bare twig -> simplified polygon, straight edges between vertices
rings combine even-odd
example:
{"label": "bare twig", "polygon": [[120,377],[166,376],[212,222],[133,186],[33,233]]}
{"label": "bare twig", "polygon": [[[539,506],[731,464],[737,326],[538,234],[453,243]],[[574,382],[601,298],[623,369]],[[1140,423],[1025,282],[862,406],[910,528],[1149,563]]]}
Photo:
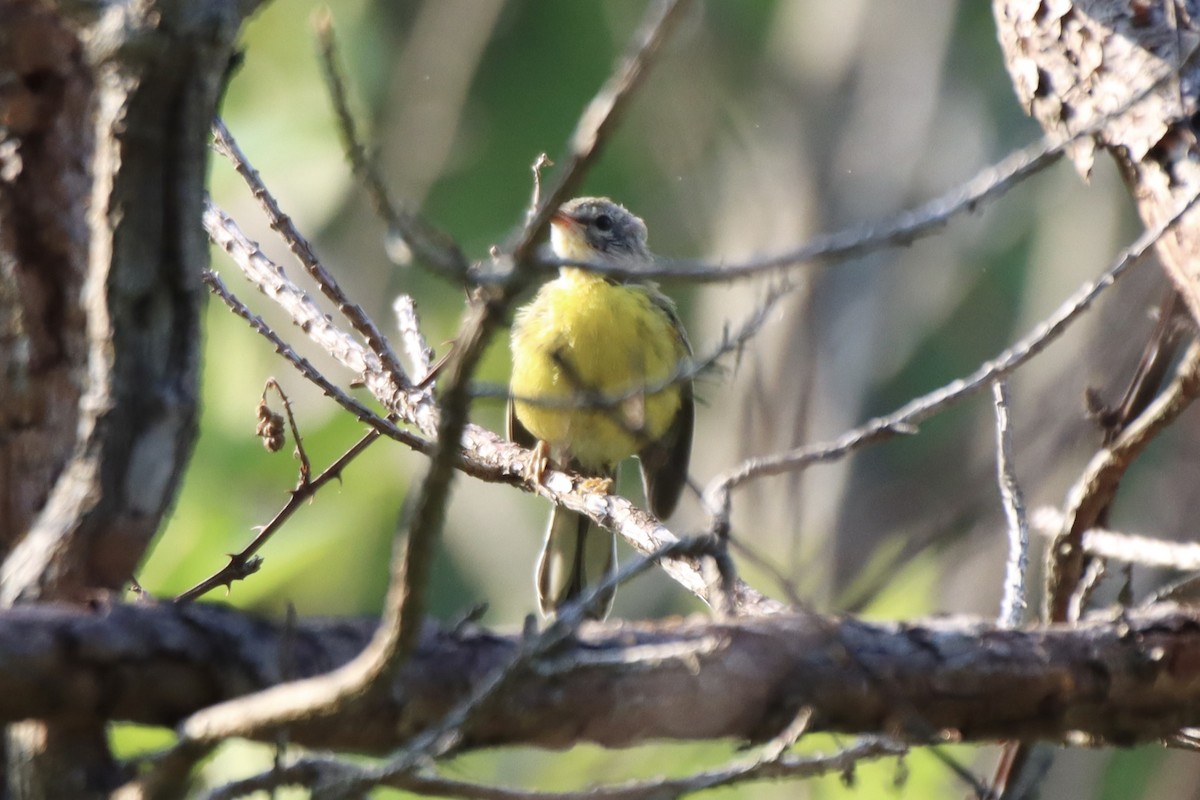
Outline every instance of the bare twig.
{"label": "bare twig", "polygon": [[1168,377],[1186,333],[1194,331],[1194,326],[1182,297],[1174,286],[1168,285],[1156,311],[1156,323],[1122,398],[1117,406],[1110,408],[1105,406],[1094,391],[1088,391],[1085,397],[1091,414],[1096,417],[1105,434],[1104,444],[1111,443],[1123,429],[1141,414],[1161,389],[1163,381]]}
{"label": "bare twig", "polygon": [[[339,796],[354,796],[408,775],[425,766],[428,762],[452,751],[460,742],[463,728],[475,713],[507,686],[521,670],[571,637],[585,618],[587,609],[595,597],[647,570],[661,558],[685,551],[695,555],[708,549],[706,540],[676,541],[653,555],[635,559],[591,591],[591,595],[560,609],[551,625],[542,633],[524,638],[507,659],[482,680],[473,685],[468,695],[440,719],[438,723],[414,737],[404,748],[381,765],[361,768],[346,765],[327,774],[318,774],[314,783],[307,784]],[[269,781],[279,772],[271,770],[249,780]],[[218,792],[209,797],[237,797]]]}
{"label": "bare twig", "polygon": [[[455,798],[466,800],[660,800],[664,798],[679,798],[713,789],[760,781],[808,778],[824,775],[849,773],[859,763],[906,754],[908,746],[880,738],[866,738],[852,745],[827,755],[785,756],[772,760],[757,759],[677,778],[662,777],[592,787],[575,791],[553,792],[499,787],[446,778],[422,770],[391,776],[381,784],[423,796]],[[264,791],[285,786],[311,786],[321,783],[321,773],[326,772],[336,776],[347,770],[345,762],[325,757],[313,756],[286,766],[277,774],[267,773],[226,785],[208,795],[207,800],[230,800],[257,791]]]}
{"label": "bare twig", "polygon": [[721,538],[732,550],[771,577],[787,599],[792,608],[796,610],[810,610],[810,604],[802,598],[797,589],[796,582],[786,575],[767,558],[739,537],[735,536],[731,533],[726,533]]}
{"label": "bare twig", "polygon": [[1171,383],[1112,443],[1098,452],[1068,494],[1063,525],[1051,544],[1048,557],[1050,561],[1046,611],[1048,621],[1068,621],[1071,598],[1084,571],[1086,555],[1082,542],[1085,532],[1097,526],[1099,514],[1111,504],[1126,471],[1153,439],[1170,425],[1174,420],[1200,393],[1200,343],[1193,342],[1185,354]]}
{"label": "bare twig", "polygon": [[[211,238],[225,249],[248,278],[268,296],[277,301],[309,337],[352,371],[362,374],[366,385],[382,403],[393,405],[399,417],[435,434],[439,413],[426,387],[397,393],[373,354],[331,322],[301,289],[289,281],[281,268],[273,263],[220,210],[210,205],[203,219]],[[645,555],[674,542],[676,537],[655,519],[622,497],[578,491],[579,482],[566,473],[548,471],[542,484],[534,485],[525,480],[529,452],[474,424],[466,427],[458,466],[478,479],[519,484],[523,488],[587,515],[598,524],[614,530]],[[225,300],[324,391],[380,432],[426,454],[434,452],[433,444],[396,427],[338,390],[314,368],[298,356],[260,320],[234,298]],[[686,556],[664,558],[663,570],[688,590],[708,603],[710,590],[697,561]],[[779,611],[782,607],[740,582],[736,587],[739,610],[761,612]],[[223,285],[214,274],[208,280],[215,290]],[[757,315],[742,330],[751,330]],[[217,293],[233,298],[227,291]]]}
{"label": "bare twig", "polygon": [[[415,647],[425,609],[425,589],[445,514],[445,506],[451,480],[463,456],[459,445],[467,426],[467,413],[470,401],[469,378],[489,339],[515,293],[538,230],[526,229],[526,236],[513,251],[516,281],[506,291],[481,293],[468,308],[445,368],[437,425],[437,446],[405,527],[407,541],[394,558],[384,616],[370,646],[351,663],[329,675],[288,684],[230,704],[221,704],[194,715],[181,727],[181,747],[283,726],[296,719],[332,716],[368,696],[409,657]],[[617,92],[606,113],[594,114],[594,135],[589,148],[573,157],[559,189],[580,177],[614,122],[613,110],[625,103],[635,82],[636,73]],[[375,356],[402,389],[410,386],[381,335],[373,327],[359,329],[371,345]],[[348,308],[331,278],[327,281],[315,259],[300,257],[352,324],[367,325],[369,320],[356,319],[355,309]],[[654,23],[633,60],[643,66],[661,38],[667,16]],[[271,203],[267,209],[275,225],[286,222]],[[284,292],[279,276],[263,276],[278,292]],[[305,251],[302,237],[293,237],[293,248]],[[668,12],[680,3],[665,4]],[[359,355],[365,369],[369,364]]]}
{"label": "bare twig", "polygon": [[508,662],[498,668],[435,726],[419,735],[399,754],[380,766],[366,769],[357,780],[346,781],[338,788],[350,791],[363,791],[387,781],[391,777],[408,773],[422,764],[426,758],[445,754],[453,750],[460,740],[463,727],[475,713],[507,686],[521,668],[549,653],[572,635],[586,618],[587,610],[597,598],[648,569],[664,557],[685,552],[694,556],[708,548],[706,540],[681,540],[660,549],[657,553],[634,560],[596,586],[585,596],[557,611],[553,623],[542,633],[522,643]]}
{"label": "bare twig", "polygon": [[401,294],[393,301],[392,308],[397,320],[397,325],[403,346],[412,366],[415,386],[424,386],[429,375],[434,354],[422,334],[414,301],[409,295]]}
{"label": "bare twig", "polygon": [[1062,333],[1070,323],[1090,307],[1100,295],[1142,258],[1167,231],[1171,229],[1196,202],[1195,197],[1164,223],[1141,234],[1099,278],[1083,286],[1047,318],[1013,345],[966,376],[911,401],[890,414],[880,417],[829,442],[806,446],[775,455],[750,459],[716,476],[705,489],[707,507],[718,510],[718,516],[728,514],[731,490],[746,482],[762,477],[801,470],[814,463],[836,460],[858,448],[900,434],[914,433],[917,424],[948,406],[961,400],[1011,372],[1040,352]]}
{"label": "bare twig", "polygon": [[230,587],[233,581],[242,579],[257,571],[261,564],[261,559],[255,555],[295,512],[310,499],[329,481],[340,478],[345,467],[381,436],[377,430],[371,430],[314,479],[303,481],[291,494],[287,502],[243,550],[229,557],[229,563],[223,568],[176,597],[174,602],[191,602],[219,586]]}
{"label": "bare twig", "polygon": [[290,400],[274,377],[267,379],[261,399],[261,404],[265,407],[266,403],[267,391],[272,388],[279,396],[284,407],[286,418],[292,433],[295,444],[296,455],[300,462],[300,470],[298,486],[303,487],[309,482],[311,475],[311,463],[304,448],[302,438],[299,432],[291,406]]}
{"label": "bare twig", "polygon": [[349,104],[346,83],[340,68],[332,20],[327,10],[314,16],[314,26],[318,37],[320,63],[334,109],[343,146],[354,175],[363,185],[374,209],[387,226],[389,235],[402,242],[406,251],[415,255],[422,263],[456,279],[462,279],[469,271],[470,263],[457,244],[451,237],[435,228],[420,216],[402,207],[391,198],[384,181],[362,142]]}
{"label": "bare twig", "polygon": [[632,277],[686,280],[690,283],[722,282],[774,272],[805,263],[844,261],[886,248],[906,245],[940,231],[956,216],[977,211],[982,204],[1001,197],[1017,184],[1056,162],[1067,144],[1047,138],[1032,145],[1016,150],[941,196],[915,208],[880,221],[863,223],[814,237],[804,244],[784,252],[731,263],[699,260],[656,258],[651,265],[638,264],[636,270],[618,264],[571,261],[545,255],[536,258],[542,270],[575,265],[618,278]]}
{"label": "bare twig", "polygon": [[[213,242],[224,249],[248,280],[287,312],[296,326],[341,364],[362,377],[366,386],[385,407],[416,426],[429,437],[436,433],[438,412],[428,393],[424,390],[408,391],[396,384],[391,373],[385,370],[376,354],[364,348],[358,340],[338,327],[307,293],[290,280],[282,267],[272,262],[255,243],[247,238],[233,220],[209,201],[203,217],[205,228]],[[346,407],[356,402],[329,390],[332,385],[315,370],[303,371],[330,396]],[[250,312],[238,312],[266,337],[268,328]],[[388,423],[381,426],[377,418],[364,420],[394,438],[395,426]],[[407,443],[414,445],[419,439]]]}
{"label": "bare twig", "polygon": [[[206,272],[202,277],[211,290],[236,314],[248,322],[252,328],[270,342],[278,353],[324,393],[364,423],[386,436],[422,453],[432,452],[434,444],[399,427],[393,422],[380,416],[331,382],[310,362],[302,357],[259,317],[252,312],[230,291],[216,273]],[[215,242],[225,247],[239,264],[265,258],[249,240],[230,237],[231,233],[241,236],[235,225],[218,210],[209,208],[211,213],[206,213],[205,223]],[[352,363],[363,364],[364,351],[349,337],[330,325],[328,335],[320,339],[333,348],[326,350],[336,357],[339,352]],[[293,299],[302,297],[303,293],[288,283],[288,293]],[[250,252],[243,245],[253,248]],[[311,335],[316,328],[310,328]]]}
{"label": "bare twig", "polygon": [[[1147,535],[1094,527],[1083,531],[1082,547],[1087,554],[1098,558],[1135,564],[1152,568],[1167,569],[1183,572],[1200,570],[1200,544],[1189,541],[1170,541]],[[1031,513],[1032,530],[1042,536],[1049,538],[1057,534],[1064,526],[1066,519],[1061,510],[1053,507],[1039,507]]]}
{"label": "bare twig", "polygon": [[[1147,85],[1098,120],[1068,136],[1046,135],[1042,140],[1014,152],[979,172],[969,180],[932,201],[879,222],[865,223],[815,237],[807,243],[779,254],[763,256],[738,263],[715,263],[701,260],[657,259],[654,265],[637,264],[636,277],[677,278],[696,283],[718,282],[780,270],[803,263],[843,261],[887,247],[906,245],[940,230],[956,215],[976,212],[981,205],[1004,195],[1015,185],[1052,164],[1076,143],[1093,136],[1178,74],[1169,67],[1149,81]],[[585,263],[543,256],[535,260],[543,270],[567,265],[577,266],[616,277],[635,277],[633,270],[617,264]]]}
{"label": "bare twig", "polygon": [[[738,353],[763,329],[780,301],[797,288],[797,284],[787,280],[781,280],[768,287],[762,300],[756,304],[752,312],[733,330],[726,323],[720,340],[702,357],[681,360],[670,374],[658,381],[632,387],[618,394],[604,393],[583,384],[582,377],[569,375],[575,394],[567,398],[514,396],[506,385],[478,384],[473,386],[472,393],[475,398],[495,398],[519,401],[524,404],[541,408],[586,409],[618,409],[629,400],[645,395],[653,395],[672,386],[691,381],[722,370],[720,361],[731,353]],[[637,434],[618,415],[613,420],[626,428],[626,433]],[[566,371],[574,369],[566,362],[559,358],[556,365]]]}
{"label": "bare twig", "polygon": [[516,243],[511,250],[512,260],[518,264],[530,261],[549,224],[551,217],[563,203],[571,197],[581,183],[586,170],[598,155],[607,139],[618,123],[636,90],[640,86],[663,42],[689,6],[689,0],[659,0],[651,8],[634,35],[630,48],[611,76],[582,113],[571,139],[568,152],[551,190],[537,213],[527,220]]}
{"label": "bare twig", "polygon": [[935,745],[929,748],[930,754],[939,761],[972,790],[973,796],[979,800],[992,800],[986,783],[978,777],[966,766],[948,753],[941,747]]}
{"label": "bare twig", "polygon": [[285,684],[235,702],[216,705],[194,715],[182,724],[179,749],[285,725],[297,720],[333,716],[370,696],[407,658],[415,646],[424,610],[424,591],[445,512],[445,499],[459,454],[457,443],[465,423],[468,401],[466,377],[484,347],[487,314],[478,305],[464,323],[461,341],[468,344],[456,350],[448,366],[449,378],[442,402],[438,441],[444,443],[434,451],[428,471],[417,496],[406,529],[408,535],[405,547],[397,550],[383,619],[370,645],[349,664],[326,675]]}
{"label": "bare twig", "polygon": [[1012,627],[1020,625],[1027,606],[1026,579],[1028,568],[1029,540],[1028,522],[1023,497],[1014,470],[1009,394],[1007,380],[1001,379],[992,383],[996,421],[998,483],[1007,521],[1008,541],[1008,557],[999,620],[1000,624]]}
{"label": "bare twig", "polygon": [[526,225],[533,219],[541,205],[541,194],[542,188],[541,175],[544,168],[554,166],[554,162],[544,153],[540,153],[531,166],[533,178],[533,187],[530,202],[526,215]]}

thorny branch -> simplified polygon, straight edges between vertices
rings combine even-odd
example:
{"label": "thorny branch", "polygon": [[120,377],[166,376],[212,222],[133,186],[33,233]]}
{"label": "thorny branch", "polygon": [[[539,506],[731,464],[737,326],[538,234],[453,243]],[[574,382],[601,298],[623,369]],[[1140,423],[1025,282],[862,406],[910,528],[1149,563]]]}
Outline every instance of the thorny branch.
{"label": "thorny branch", "polygon": [[283,239],[299,262],[317,283],[323,293],[337,308],[364,339],[387,373],[398,387],[406,387],[411,383],[386,339],[363,309],[350,301],[333,276],[322,267],[311,245],[282,210],[263,182],[257,171],[253,169],[221,120],[214,121],[214,141],[217,151],[231,160],[237,170],[251,189],[272,227]]}
{"label": "thorny branch", "polygon": [[230,587],[233,581],[244,579],[258,570],[262,560],[256,554],[293,514],[330,481],[340,478],[346,467],[381,435],[375,430],[371,430],[339,457],[316,478],[306,482],[292,491],[286,503],[276,514],[240,552],[229,556],[229,564],[174,598],[176,602],[189,602],[197,599],[220,586]]}

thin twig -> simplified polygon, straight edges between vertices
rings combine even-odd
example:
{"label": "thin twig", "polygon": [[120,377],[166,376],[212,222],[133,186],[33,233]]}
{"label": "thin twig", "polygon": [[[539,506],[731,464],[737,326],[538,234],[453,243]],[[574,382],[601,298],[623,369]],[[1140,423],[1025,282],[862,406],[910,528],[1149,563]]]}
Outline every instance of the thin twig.
{"label": "thin twig", "polygon": [[974,797],[978,800],[991,800],[988,788],[985,782],[974,774],[970,769],[948,753],[943,748],[936,746],[930,746],[929,752],[972,790]]}
{"label": "thin twig", "polygon": [[392,310],[396,317],[399,334],[405,351],[410,361],[413,372],[414,384],[419,387],[424,386],[429,375],[434,354],[421,331],[415,304],[411,296],[402,293],[393,301]]}
{"label": "thin twig", "polygon": [[[1164,70],[1145,87],[1104,117],[1064,138],[1048,135],[1034,143],[1011,153],[945,194],[915,208],[880,221],[864,223],[814,237],[808,242],[784,252],[732,263],[682,259],[655,259],[654,264],[638,264],[635,270],[621,264],[573,261],[542,254],[535,261],[541,270],[557,269],[562,266],[577,266],[617,278],[673,278],[695,283],[722,282],[779,270],[804,263],[846,261],[886,247],[903,246],[942,230],[956,215],[976,212],[981,205],[1004,195],[1012,187],[1054,163],[1078,141],[1090,138],[1168,81],[1176,77],[1176,72],[1169,68]],[[552,211],[548,204],[543,210],[549,215]]]}
{"label": "thin twig", "polygon": [[1081,542],[1086,531],[1097,526],[1100,513],[1110,505],[1127,470],[1153,439],[1170,425],[1191,403],[1200,392],[1200,343],[1193,342],[1186,352],[1171,383],[1111,444],[1101,449],[1092,459],[1077,482],[1068,493],[1064,515],[1064,524],[1049,548],[1048,588],[1045,619],[1054,622],[1071,621],[1070,610],[1072,597],[1083,573],[1087,558]]}
{"label": "thin twig", "polygon": [[[210,204],[203,220],[211,238],[227,252],[244,273],[261,291],[281,305],[297,326],[328,353],[351,370],[362,375],[366,386],[383,404],[392,406],[399,418],[417,425],[423,431],[435,435],[440,414],[426,387],[397,393],[373,354],[331,322],[301,289],[289,281],[283,269],[269,260],[254,243],[248,240],[233,221]],[[624,498],[613,495],[588,493],[577,489],[579,481],[569,474],[550,470],[539,485],[527,481],[529,452],[478,426],[466,426],[458,467],[480,480],[511,483],[575,510],[621,535],[641,553],[652,553],[677,539],[662,523]],[[298,356],[242,304],[235,302],[230,306],[248,321],[325,392],[376,429],[427,455],[435,450],[433,443],[397,428],[391,421],[378,417],[352,398],[337,390],[312,366]],[[664,559],[663,570],[687,590],[709,603],[709,587],[697,561],[685,556]],[[783,608],[739,581],[737,586],[738,608],[743,612],[772,613]],[[207,280],[216,287],[224,287],[215,274]],[[744,329],[753,328],[753,316]]]}
{"label": "thin twig", "polygon": [[[907,754],[907,746],[880,738],[866,738],[828,755],[785,756],[775,760],[748,761],[677,778],[661,777],[591,787],[576,791],[553,792],[500,787],[446,778],[421,770],[394,776],[381,784],[422,796],[454,798],[465,800],[660,800],[664,798],[679,798],[717,788],[734,786],[757,781],[795,779],[850,773],[858,763]],[[314,755],[284,767],[278,774],[266,773],[226,785],[208,795],[206,800],[226,800],[286,786],[311,786],[321,783],[321,773],[344,774],[348,767],[344,761]]]}
{"label": "thin twig", "polygon": [[533,185],[530,202],[525,219],[526,224],[532,221],[541,206],[541,199],[542,185],[541,177],[543,168],[555,166],[553,162],[546,153],[540,153],[532,165]]}
{"label": "thin twig", "polygon": [[819,234],[803,244],[781,253],[766,255],[739,262],[714,262],[705,260],[656,258],[650,264],[638,264],[636,269],[618,264],[568,260],[546,255],[536,257],[539,268],[549,270],[565,266],[576,266],[616,278],[655,278],[701,283],[725,282],[778,271],[801,264],[842,262],[890,247],[905,246],[942,230],[956,216],[977,211],[981,205],[1005,195],[1012,187],[1056,162],[1062,154],[1067,144],[1047,137],[1012,153],[982,169],[968,180],[929,202],[879,221],[860,223],[831,233]]}
{"label": "thin twig", "polygon": [[[1118,531],[1102,528],[1089,528],[1083,534],[1082,547],[1087,554],[1098,558],[1134,564],[1157,569],[1167,569],[1182,572],[1200,570],[1200,544],[1192,541],[1170,541],[1143,534]],[[1033,532],[1050,539],[1060,531],[1067,520],[1061,510],[1053,507],[1041,507],[1034,510],[1030,516]]]}
{"label": "thin twig", "polygon": [[[224,302],[236,314],[248,322],[253,329],[271,343],[277,353],[290,363],[306,378],[360,421],[365,423],[380,433],[421,453],[431,453],[434,448],[432,443],[395,425],[392,421],[381,417],[365,405],[344,392],[324,376],[312,363],[300,356],[260,317],[256,315],[229,290],[219,276],[215,272],[207,271],[201,276],[212,292]],[[357,346],[351,338],[333,329],[345,338],[338,344]],[[350,352],[339,346],[327,351],[333,354]],[[205,218],[206,225],[221,214],[217,210],[212,218],[207,212]],[[358,354],[362,356],[363,352],[359,347]],[[214,228],[209,227],[210,236]]]}
{"label": "thin twig", "polygon": [[179,603],[192,601],[220,586],[230,587],[233,581],[243,579],[259,569],[262,560],[254,556],[292,515],[318,492],[329,481],[340,478],[344,469],[371,444],[379,438],[380,433],[374,429],[369,431],[320,474],[314,479],[304,482],[291,493],[287,502],[261,530],[247,546],[237,553],[229,556],[229,564],[176,597],[175,602]]}
{"label": "thin twig", "polygon": [[444,274],[461,280],[469,271],[470,263],[457,244],[450,236],[436,229],[421,217],[392,200],[381,174],[369,157],[360,137],[349,104],[347,86],[340,67],[331,15],[326,11],[315,15],[314,21],[319,47],[319,60],[335,113],[344,150],[354,175],[364,187],[368,198],[378,215],[387,226],[389,235],[402,242],[406,250],[415,255],[424,264]]}
{"label": "thin twig", "polygon": [[[732,330],[728,323],[723,327],[721,340],[710,347],[708,353],[699,358],[681,359],[672,372],[663,378],[654,382],[631,387],[617,394],[605,393],[584,385],[581,377],[568,375],[575,391],[569,398],[513,395],[507,386],[492,384],[473,384],[472,395],[478,399],[495,399],[514,400],[533,407],[557,409],[619,409],[629,400],[656,394],[671,387],[722,371],[720,361],[731,353],[738,353],[760,332],[771,318],[778,303],[799,286],[791,281],[781,280],[768,287],[763,300],[754,307],[753,311]],[[572,370],[572,366],[559,357],[557,364],[562,370]],[[626,425],[619,417],[613,417],[617,425]],[[626,433],[635,434],[639,431],[626,427]]]}
{"label": "thin twig", "polygon": [[719,538],[724,542],[741,557],[745,559],[759,569],[767,573],[784,594],[793,609],[801,610],[811,610],[809,603],[802,598],[794,581],[786,575],[767,558],[740,538],[729,533]]}
{"label": "thin twig", "polygon": [[996,423],[998,484],[1007,522],[1008,540],[1008,556],[999,619],[1001,626],[1016,627],[1021,624],[1027,605],[1026,576],[1028,571],[1029,531],[1025,506],[1021,490],[1016,478],[1014,467],[1009,393],[1007,380],[1001,379],[992,383]]}
{"label": "thin twig", "polygon": [[629,49],[616,69],[581,115],[570,141],[569,149],[553,186],[537,213],[527,220],[511,253],[513,261],[518,264],[530,261],[547,229],[552,215],[574,194],[584,175],[619,122],[635,91],[639,88],[662,44],[690,4],[689,0],[659,0],[649,10],[634,35]]}
{"label": "thin twig", "polygon": [[[513,252],[515,282],[500,292],[481,292],[468,308],[445,367],[437,425],[437,446],[404,528],[407,537],[404,548],[397,548],[383,618],[372,642],[352,663],[328,675],[284,685],[229,703],[220,704],[193,715],[181,725],[180,746],[222,739],[288,724],[291,720],[336,714],[348,704],[365,698],[408,658],[416,644],[425,609],[425,590],[444,521],[450,483],[464,455],[459,445],[468,429],[467,414],[470,402],[469,379],[495,327],[500,323],[523,277],[532,241],[523,240]],[[573,159],[564,177],[578,181],[611,128],[610,113],[627,102],[630,87],[618,92],[620,101],[595,120],[595,138],[587,152]],[[643,54],[635,60],[644,65],[661,38],[651,35],[641,44]],[[263,278],[281,290],[278,275]],[[385,343],[376,330],[367,339]],[[373,355],[383,363],[388,358],[377,350]],[[330,293],[336,285],[330,281],[322,290]],[[314,258],[306,267],[320,269]],[[385,374],[403,375],[388,367]],[[527,236],[541,235],[527,227]],[[680,4],[666,3],[667,11]],[[352,311],[347,318],[355,322]]]}
{"label": "thin twig", "polygon": [[[317,776],[316,784],[325,792],[333,792],[337,796],[354,796],[412,773],[429,762],[454,750],[460,741],[462,729],[476,712],[501,691],[526,667],[540,657],[548,654],[573,635],[584,620],[591,598],[583,598],[559,609],[553,622],[542,632],[525,638],[507,659],[473,687],[470,694],[444,715],[436,725],[413,737],[404,748],[380,765],[367,767],[344,766],[330,774]],[[686,552],[694,556],[708,548],[707,540],[680,540],[652,555],[635,559],[591,592],[596,596],[646,571],[661,558]],[[244,781],[216,790],[209,798],[235,797],[244,791]],[[247,780],[270,781],[278,772],[271,770]],[[226,795],[231,786],[238,793]]]}
{"label": "thin twig", "polygon": [[909,402],[890,414],[876,418],[832,441],[803,447],[775,455],[750,459],[716,476],[705,489],[707,507],[718,510],[718,515],[727,517],[731,490],[753,479],[801,470],[814,463],[837,460],[856,449],[898,434],[914,434],[917,424],[948,406],[973,394],[997,379],[1007,375],[1044,349],[1150,250],[1163,235],[1174,226],[1198,199],[1193,198],[1176,213],[1159,225],[1139,236],[1099,278],[1083,286],[1047,318],[1013,345],[966,376]]}
{"label": "thin twig", "polygon": [[286,418],[293,436],[295,444],[296,455],[300,462],[300,471],[298,484],[301,488],[309,482],[311,475],[311,463],[303,445],[303,441],[298,428],[291,405],[290,400],[276,379],[272,377],[267,380],[261,399],[262,403],[266,405],[266,397],[268,389],[274,389],[279,396],[284,407]]}
{"label": "thin twig", "polygon": [[[396,384],[392,374],[383,368],[379,358],[351,335],[339,328],[310,295],[290,280],[282,267],[273,262],[245,235],[231,218],[209,201],[206,205],[203,222],[210,239],[227,253],[249,281],[286,311],[296,326],[337,361],[361,377],[366,386],[385,408],[415,425],[429,437],[436,433],[438,412],[428,392],[423,390],[409,391]],[[371,424],[394,439],[394,431],[379,425],[377,416]],[[262,332],[265,327],[254,323],[257,318],[247,312],[243,316]],[[349,407],[347,401],[326,390],[328,394],[344,406]],[[318,383],[324,388],[332,384],[322,378]]]}
{"label": "thin twig", "polygon": [[424,593],[445,514],[445,502],[460,453],[457,443],[465,425],[469,398],[466,389],[466,378],[483,349],[489,320],[483,306],[475,306],[463,325],[462,345],[450,358],[438,429],[438,441],[443,444],[436,448],[404,529],[407,534],[406,546],[396,550],[383,618],[369,646],[349,664],[329,674],[281,685],[237,700],[210,707],[191,716],[179,727],[181,748],[290,724],[296,720],[336,715],[354,702],[365,702],[413,652],[424,613]]}

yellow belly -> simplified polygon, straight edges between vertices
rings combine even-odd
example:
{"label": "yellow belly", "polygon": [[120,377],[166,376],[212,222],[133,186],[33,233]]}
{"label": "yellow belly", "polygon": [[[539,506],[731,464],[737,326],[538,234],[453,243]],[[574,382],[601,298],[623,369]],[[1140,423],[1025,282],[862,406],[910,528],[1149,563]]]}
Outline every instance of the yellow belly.
{"label": "yellow belly", "polygon": [[[680,407],[681,392],[678,383],[663,387],[677,374],[682,359],[687,355],[686,345],[668,314],[651,300],[646,287],[635,285],[614,285],[597,276],[567,268],[559,278],[544,285],[531,303],[517,313],[512,334],[513,368],[511,383],[516,417],[532,435],[548,443],[556,459],[572,458],[591,471],[613,466],[665,433]],[[620,402],[601,408],[595,406],[597,396]],[[542,400],[544,404],[521,401]]]}

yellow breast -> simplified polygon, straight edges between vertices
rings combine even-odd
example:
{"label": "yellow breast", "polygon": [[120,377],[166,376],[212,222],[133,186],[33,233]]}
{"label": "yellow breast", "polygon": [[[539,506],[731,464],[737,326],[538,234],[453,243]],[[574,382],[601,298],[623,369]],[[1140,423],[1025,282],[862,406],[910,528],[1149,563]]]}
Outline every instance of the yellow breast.
{"label": "yellow breast", "polygon": [[[513,368],[511,387],[516,417],[534,436],[549,443],[555,458],[574,458],[586,469],[598,470],[612,466],[664,434],[680,407],[680,386],[670,383],[688,352],[683,337],[667,312],[652,300],[647,287],[634,284],[617,285],[578,269],[564,269],[559,278],[544,285],[531,303],[517,313],[512,334]],[[598,398],[618,401],[613,405],[597,408]]]}

